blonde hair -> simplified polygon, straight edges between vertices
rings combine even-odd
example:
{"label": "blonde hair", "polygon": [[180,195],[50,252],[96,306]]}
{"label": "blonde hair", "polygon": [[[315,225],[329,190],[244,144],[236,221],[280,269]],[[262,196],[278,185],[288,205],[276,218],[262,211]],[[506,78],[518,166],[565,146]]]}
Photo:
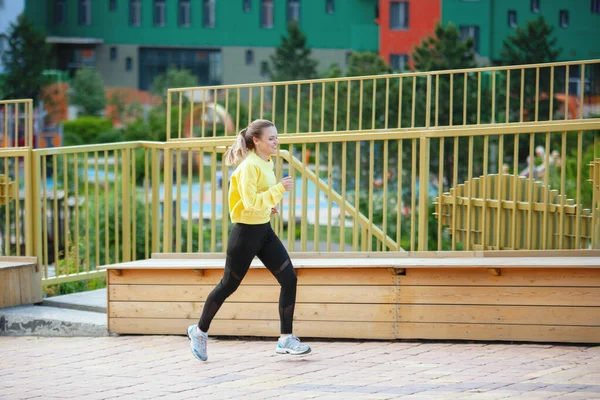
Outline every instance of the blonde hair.
{"label": "blonde hair", "polygon": [[264,128],[276,126],[271,121],[262,119],[257,119],[250,123],[250,125],[239,132],[235,141],[231,147],[224,153],[224,160],[227,165],[233,165],[239,163],[246,157],[249,150],[254,150],[254,145],[253,138],[260,138]]}

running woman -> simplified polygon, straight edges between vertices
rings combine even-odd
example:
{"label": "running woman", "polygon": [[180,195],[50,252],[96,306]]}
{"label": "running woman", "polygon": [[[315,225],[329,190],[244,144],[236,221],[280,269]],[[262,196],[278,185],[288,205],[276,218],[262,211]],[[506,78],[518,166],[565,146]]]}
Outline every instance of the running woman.
{"label": "running woman", "polygon": [[279,301],[280,329],[281,334],[276,346],[276,353],[297,355],[310,353],[311,348],[301,342],[293,333],[293,316],[295,307],[297,276],[287,251],[271,227],[270,222],[270,215],[277,212],[277,205],[282,199],[284,194],[292,188],[293,182],[290,177],[283,178],[278,184],[274,173],[274,166],[271,156],[275,154],[278,146],[278,132],[274,124],[267,120],[254,120],[247,128],[240,131],[234,143],[225,154],[224,159],[227,165],[238,165],[231,177],[229,188],[229,207],[230,217],[233,224],[229,237],[223,278],[206,299],[199,323],[188,327],[187,331],[193,355],[202,362],[207,360],[207,335],[211,322],[226,299],[236,291],[247,272],[256,255],[275,277],[281,286]]}

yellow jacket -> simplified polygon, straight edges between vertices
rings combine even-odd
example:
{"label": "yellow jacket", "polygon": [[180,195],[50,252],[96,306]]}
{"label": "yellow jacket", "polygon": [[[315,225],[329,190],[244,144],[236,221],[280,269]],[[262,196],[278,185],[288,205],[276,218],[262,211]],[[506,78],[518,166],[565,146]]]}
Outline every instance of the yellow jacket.
{"label": "yellow jacket", "polygon": [[232,175],[229,188],[229,210],[232,223],[257,224],[262,224],[270,221],[271,209],[277,205],[281,200],[286,191],[282,184],[276,182],[276,178],[274,172],[274,165],[271,159],[268,161],[263,160],[255,153],[251,151],[235,170]]}

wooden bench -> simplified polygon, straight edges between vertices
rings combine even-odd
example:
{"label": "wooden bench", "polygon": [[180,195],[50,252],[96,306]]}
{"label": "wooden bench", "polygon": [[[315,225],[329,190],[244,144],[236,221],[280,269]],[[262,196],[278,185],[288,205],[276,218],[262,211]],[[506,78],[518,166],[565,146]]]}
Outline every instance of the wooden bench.
{"label": "wooden bench", "polygon": [[[416,253],[369,253],[291,254],[299,282],[295,320],[295,332],[302,337],[383,339],[442,339],[600,343],[600,251],[532,251]],[[125,334],[184,334],[187,326],[198,321],[204,300],[222,276],[224,260],[223,254],[154,254],[151,259],[107,266],[108,302],[108,324],[110,332]],[[256,259],[240,288],[225,303],[211,326],[211,335],[234,336],[277,336],[279,332],[278,301],[279,287],[276,281]]]}
{"label": "wooden bench", "polygon": [[42,301],[41,275],[37,263],[37,258],[33,257],[0,257],[0,308],[34,304]]}

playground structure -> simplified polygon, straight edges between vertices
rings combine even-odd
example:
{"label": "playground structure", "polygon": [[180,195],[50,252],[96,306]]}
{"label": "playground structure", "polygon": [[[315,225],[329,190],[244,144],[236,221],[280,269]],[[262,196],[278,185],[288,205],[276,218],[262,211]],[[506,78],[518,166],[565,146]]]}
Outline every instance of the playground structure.
{"label": "playground structure", "polygon": [[[407,338],[600,342],[600,272],[599,141],[600,119],[586,116],[581,106],[575,118],[555,119],[554,94],[564,85],[570,69],[597,80],[600,60],[579,62],[223,86],[168,90],[166,141],[122,143],[32,150],[29,146],[0,151],[0,172],[20,190],[0,212],[0,227],[4,227],[3,254],[37,257],[41,283],[47,285],[106,276],[108,264],[109,328],[116,333],[179,333],[196,315],[205,295],[219,274],[228,236],[227,193],[215,184],[232,170],[221,163],[221,156],[238,131],[254,118],[270,118],[279,128],[281,148],[274,161],[278,178],[289,173],[298,183],[281,204],[281,214],[273,217],[273,227],[292,253],[299,272],[300,292],[299,335],[328,337]],[[270,335],[276,333],[272,294],[276,287],[260,270],[252,270],[231,307],[214,326],[221,335]],[[523,98],[524,75],[547,75],[554,78],[547,87],[539,87],[534,98]],[[491,86],[483,91],[481,73],[491,74]],[[580,90],[579,104],[586,104],[588,94]],[[549,161],[555,148],[561,163]],[[361,310],[354,315],[346,314],[355,304]],[[194,203],[208,211],[194,214]],[[428,182],[439,181],[435,195]],[[545,172],[514,176],[525,170]],[[506,84],[495,85],[502,75]],[[362,324],[353,334],[350,326]],[[551,93],[545,101],[538,94]],[[242,98],[248,101],[241,113]],[[536,157],[537,146],[545,150]]]}

